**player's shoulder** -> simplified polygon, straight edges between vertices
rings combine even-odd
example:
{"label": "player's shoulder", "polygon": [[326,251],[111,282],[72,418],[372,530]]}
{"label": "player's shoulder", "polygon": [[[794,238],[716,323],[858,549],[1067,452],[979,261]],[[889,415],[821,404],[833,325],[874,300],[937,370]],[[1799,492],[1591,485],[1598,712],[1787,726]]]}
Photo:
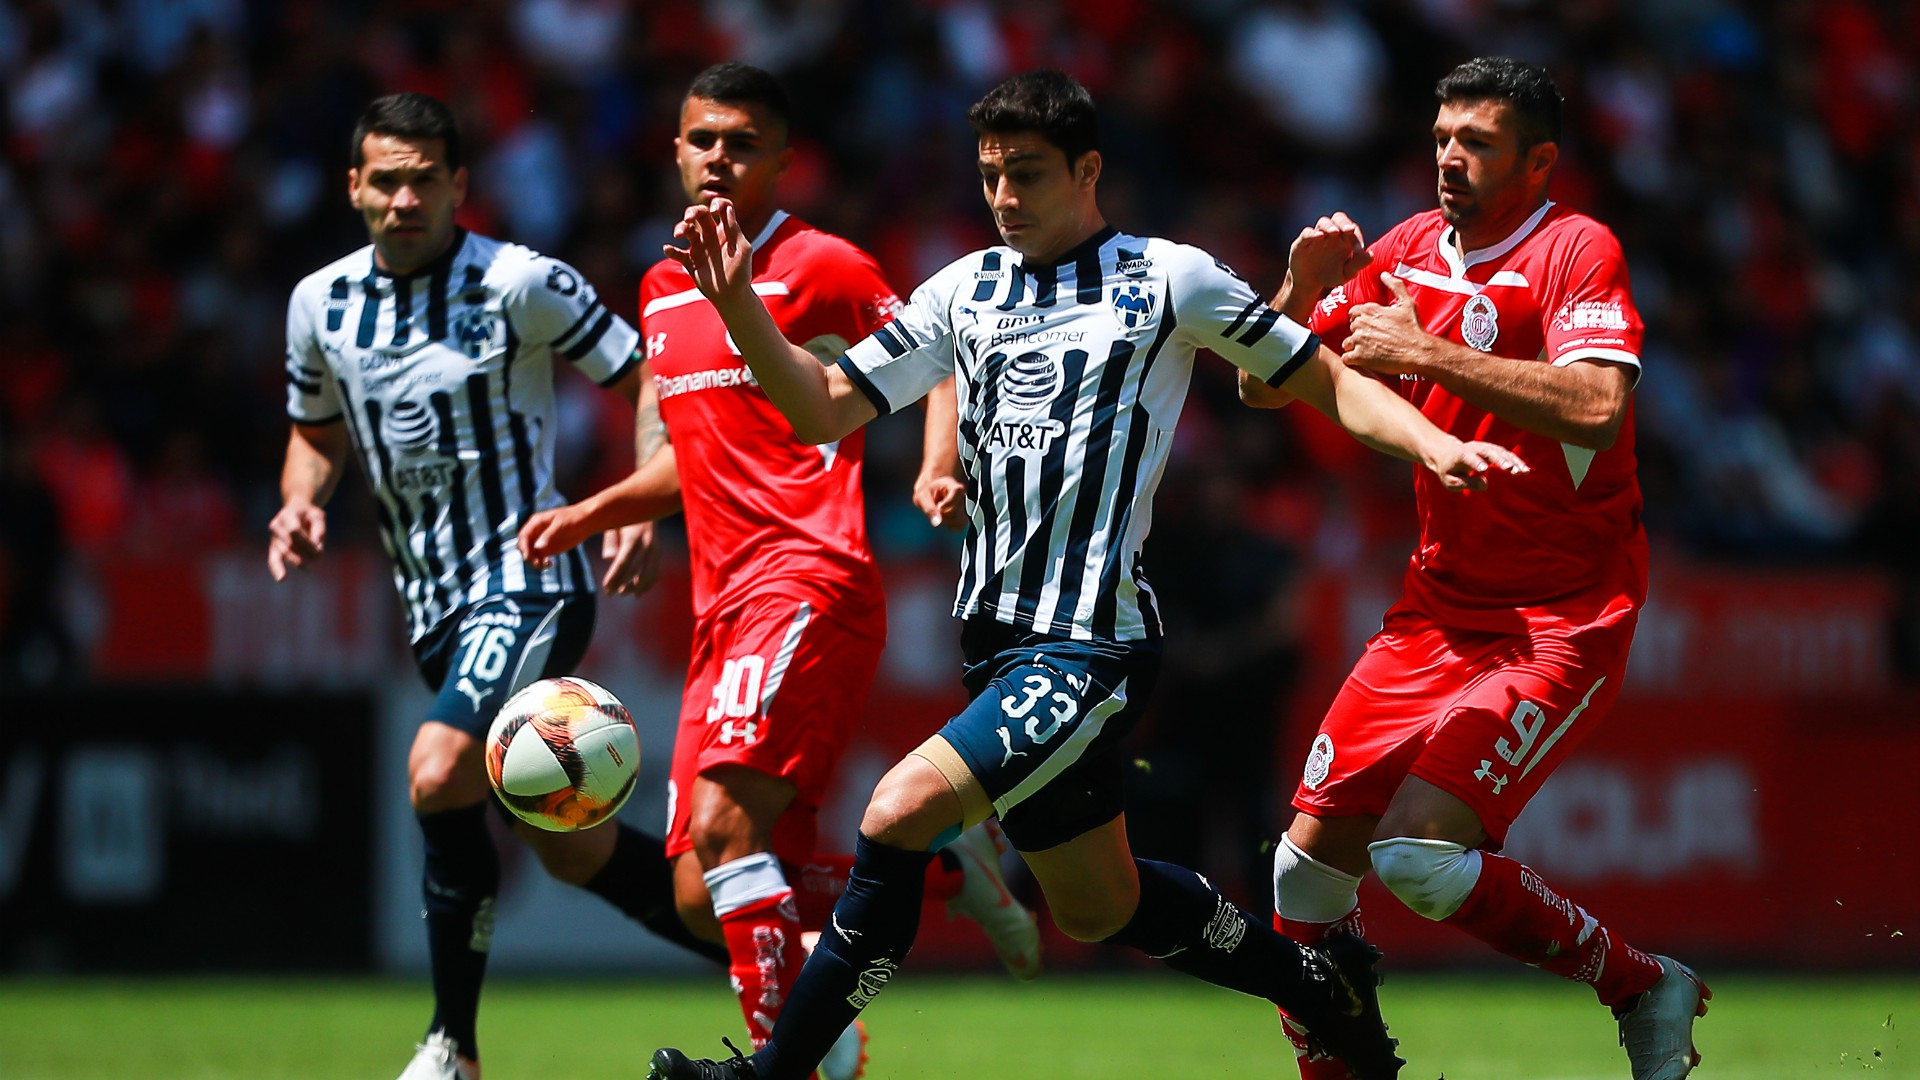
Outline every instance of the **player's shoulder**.
{"label": "player's shoulder", "polygon": [[291,295],[299,301],[329,297],[333,291],[337,282],[354,282],[365,278],[373,265],[373,249],[370,243],[307,274],[296,283]]}
{"label": "player's shoulder", "polygon": [[514,290],[541,283],[562,263],[524,245],[469,233],[461,257],[470,266],[479,268],[488,284],[504,290]]}
{"label": "player's shoulder", "polygon": [[796,216],[789,216],[772,237],[773,254],[792,259],[803,259],[810,262],[841,262],[870,264],[874,261],[869,253],[845,238],[820,228]]}
{"label": "player's shoulder", "polygon": [[1237,272],[1224,260],[1202,247],[1158,236],[1142,236],[1122,233],[1114,238],[1116,250],[1115,270],[1121,274],[1135,275],[1157,271],[1164,275],[1171,276],[1219,271],[1238,276]]}
{"label": "player's shoulder", "polygon": [[1539,241],[1557,250],[1573,253],[1590,253],[1596,256],[1619,256],[1621,249],[1618,239],[1609,227],[1592,217],[1556,203],[1550,206],[1536,234]]}
{"label": "player's shoulder", "polygon": [[1376,238],[1369,247],[1377,254],[1383,252],[1403,253],[1433,246],[1448,226],[1438,208],[1418,213],[1403,219]]}
{"label": "player's shoulder", "polygon": [[972,293],[977,283],[1003,281],[1008,274],[1015,273],[1020,256],[1011,248],[998,245],[972,251],[953,260],[930,275],[914,289],[916,300],[929,295],[946,299],[964,289]]}

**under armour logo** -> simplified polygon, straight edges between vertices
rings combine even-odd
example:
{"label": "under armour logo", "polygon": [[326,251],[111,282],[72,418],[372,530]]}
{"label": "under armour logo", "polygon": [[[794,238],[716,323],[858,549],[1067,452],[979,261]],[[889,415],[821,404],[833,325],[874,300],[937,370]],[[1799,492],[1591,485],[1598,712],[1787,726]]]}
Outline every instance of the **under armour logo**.
{"label": "under armour logo", "polygon": [[1510,779],[1505,775],[1496,775],[1491,772],[1491,761],[1483,759],[1480,764],[1480,768],[1476,769],[1474,775],[1475,779],[1488,780],[1493,784],[1493,794],[1498,795]]}

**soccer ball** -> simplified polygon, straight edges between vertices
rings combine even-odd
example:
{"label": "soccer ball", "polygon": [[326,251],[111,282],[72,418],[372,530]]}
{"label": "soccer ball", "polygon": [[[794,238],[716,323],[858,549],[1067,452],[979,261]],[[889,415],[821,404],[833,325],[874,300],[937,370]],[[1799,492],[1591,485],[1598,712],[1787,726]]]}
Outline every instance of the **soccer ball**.
{"label": "soccer ball", "polygon": [[490,727],[484,759],[490,783],[505,807],[518,818],[546,831],[564,832],[590,828],[613,816],[632,793],[638,777],[640,754],[639,734],[630,713],[612,693],[588,680],[571,676],[538,680],[517,692],[504,704]]}

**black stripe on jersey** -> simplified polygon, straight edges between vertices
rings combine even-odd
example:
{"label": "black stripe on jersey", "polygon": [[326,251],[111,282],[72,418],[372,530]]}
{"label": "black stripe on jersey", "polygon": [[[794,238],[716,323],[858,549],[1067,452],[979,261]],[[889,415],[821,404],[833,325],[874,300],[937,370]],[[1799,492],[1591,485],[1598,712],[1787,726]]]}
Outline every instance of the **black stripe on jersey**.
{"label": "black stripe on jersey", "polygon": [[1026,273],[1023,267],[1015,267],[1007,276],[1009,284],[1006,296],[999,304],[995,305],[996,309],[1003,311],[1010,311],[1019,305],[1025,297],[1025,287]]}
{"label": "black stripe on jersey", "polygon": [[484,270],[478,265],[469,263],[464,269],[463,292],[463,302],[470,305],[478,305],[484,302],[487,293],[483,286]]}
{"label": "black stripe on jersey", "polygon": [[326,329],[330,332],[337,332],[341,327],[349,298],[349,283],[344,275],[335,279],[331,286],[327,308]]}
{"label": "black stripe on jersey", "polygon": [[873,336],[881,345],[891,358],[897,359],[911,350],[911,344],[904,333],[899,328],[897,323],[888,323],[875,331]]}
{"label": "black stripe on jersey", "polygon": [[563,354],[569,361],[577,361],[584,357],[596,346],[612,325],[614,314],[596,301],[595,305],[601,312],[599,319],[575,344],[564,350]]}
{"label": "black stripe on jersey", "polygon": [[1099,245],[1082,252],[1075,261],[1076,301],[1085,306],[1101,302],[1104,282]]}
{"label": "black stripe on jersey", "polygon": [[1058,268],[1054,264],[1034,268],[1033,273],[1035,280],[1035,293],[1034,306],[1043,308],[1055,306],[1057,298]]}
{"label": "black stripe on jersey", "polygon": [[976,304],[990,300],[996,290],[994,279],[986,276],[1000,271],[1002,264],[1002,257],[999,252],[988,251],[983,256],[979,273],[976,274],[976,284],[972,299]]}
{"label": "black stripe on jersey", "polygon": [[1227,328],[1220,333],[1222,337],[1231,338],[1237,333],[1242,325],[1259,309],[1263,306],[1263,301],[1257,297],[1241,311]]}
{"label": "black stripe on jersey", "polygon": [[[365,428],[358,432],[360,445],[370,448],[378,463],[379,475],[377,482],[370,483],[389,552],[401,569],[403,576],[417,581],[425,579],[431,588],[438,581],[437,560],[431,544],[426,546],[426,557],[436,567],[430,577],[425,566],[412,550],[408,539],[413,529],[414,519],[406,500],[392,490],[393,463],[392,454],[382,435],[382,407],[378,400],[370,399],[364,403]],[[359,415],[349,406],[347,413],[351,424]]]}
{"label": "black stripe on jersey", "polygon": [[[1152,368],[1177,324],[1176,309],[1170,298],[1162,317],[1160,328],[1141,365],[1134,391],[1135,410],[1130,422],[1127,446],[1117,490],[1120,496],[1110,534],[1112,544],[1124,544],[1135,508],[1133,495],[1137,488],[1139,466],[1144,458],[1147,439],[1151,436],[1152,419],[1141,399]],[[1136,552],[1110,549],[1099,579],[1099,592],[1091,622],[1094,634],[1109,637],[1117,636],[1117,614],[1119,575],[1128,566],[1139,579]],[[1147,620],[1144,605],[1142,615],[1149,636],[1158,636],[1160,629],[1158,617]]]}
{"label": "black stripe on jersey", "polygon": [[[1098,513],[1121,402],[1121,389],[1135,350],[1134,344],[1126,339],[1116,339],[1103,366],[1094,401],[1098,403],[1091,420],[1078,487],[1078,494],[1069,523],[1058,602],[1047,631],[1071,635],[1081,594],[1090,543],[1095,533],[1094,523]],[[1132,493],[1122,492],[1118,497],[1127,498]],[[1030,583],[1037,589],[1041,583]]]}
{"label": "black stripe on jersey", "polygon": [[[465,467],[460,460],[450,394],[435,391],[428,398],[439,425],[438,449],[452,464],[452,476],[448,486],[451,494],[449,520],[453,537],[452,552],[461,562],[461,580],[471,582],[475,568],[467,564],[474,545],[466,496],[467,479]],[[491,445],[482,433],[475,445],[482,450],[481,461],[492,463]],[[431,501],[423,496],[423,504]]]}
{"label": "black stripe on jersey", "polygon": [[849,379],[871,402],[880,416],[888,416],[893,411],[890,403],[865,374],[843,354],[835,362],[847,375]]}
{"label": "black stripe on jersey", "polygon": [[[1016,609],[1021,617],[1030,621],[1036,612],[1048,568],[1047,564],[1052,545],[1050,536],[1037,535],[1028,544],[1019,572]],[[1049,418],[1062,425],[1062,441],[1068,437],[1090,355],[1085,349],[1072,349],[1062,354],[1062,392],[1049,410]],[[1037,487],[1037,503],[1043,515],[1038,529],[1051,532],[1054,510],[1059,505],[1064,484],[1067,455],[1063,453],[1045,458]],[[1024,500],[1024,487],[1010,485],[1010,501]],[[1017,541],[1025,536],[1017,530],[1013,535]]]}
{"label": "black stripe on jersey", "polygon": [[554,339],[553,347],[564,350],[569,342],[593,319],[605,310],[603,303],[596,296],[585,308],[575,322]]}
{"label": "black stripe on jersey", "polygon": [[599,385],[608,388],[612,388],[621,381],[645,359],[642,350],[644,343],[636,343],[635,347],[617,370],[605,379],[600,381]]}
{"label": "black stripe on jersey", "polygon": [[[427,575],[416,578],[426,595],[420,602],[423,608],[430,608],[436,613],[443,612],[464,601],[464,585],[460,583],[449,584],[446,579],[446,565],[440,557],[440,537],[430,533],[423,546],[427,568]],[[430,492],[423,492],[420,497],[422,519],[428,521],[437,520],[440,508]],[[464,515],[458,515],[453,519],[463,527],[465,520]]]}
{"label": "black stripe on jersey", "polygon": [[1247,331],[1236,340],[1243,346],[1251,347],[1266,336],[1277,322],[1281,313],[1269,306],[1261,312]]}
{"label": "black stripe on jersey", "polygon": [[[489,528],[499,530],[508,520],[505,489],[501,472],[499,455],[488,451],[497,445],[488,376],[481,371],[468,376],[465,386],[471,425],[476,447],[482,450],[479,460],[482,496]],[[503,561],[497,536],[489,536],[485,542],[489,574],[489,594],[496,595],[504,591]]]}
{"label": "black stripe on jersey", "polygon": [[321,391],[324,372],[307,366],[294,359],[289,357],[284,369],[289,382],[303,394],[310,397],[318,395]]}
{"label": "black stripe on jersey", "polygon": [[397,347],[406,345],[411,337],[412,281],[411,277],[401,276],[394,279],[394,329],[390,345]]}
{"label": "black stripe on jersey", "polygon": [[993,496],[992,457],[980,448],[984,441],[980,436],[981,425],[993,415],[999,394],[1002,372],[1011,359],[1005,352],[993,352],[980,359],[976,367],[966,375],[970,385],[981,391],[961,419],[962,447],[975,448],[973,456],[962,455],[969,486],[977,490],[978,519],[970,519],[969,531],[963,543],[962,579],[965,597],[983,599],[989,580],[998,580],[998,573],[992,569],[1000,511]]}
{"label": "black stripe on jersey", "polygon": [[448,334],[448,294],[451,276],[451,262],[436,262],[430,276],[427,303],[427,338],[431,341],[442,341]]}
{"label": "black stripe on jersey", "polygon": [[1319,350],[1321,341],[1317,334],[1309,333],[1304,343],[1267,381],[1268,385],[1277,388],[1285,381]]}
{"label": "black stripe on jersey", "polygon": [[356,340],[357,346],[361,348],[372,348],[377,330],[378,315],[382,300],[376,273],[370,272],[367,278],[362,282],[365,298],[361,310],[361,315]]}

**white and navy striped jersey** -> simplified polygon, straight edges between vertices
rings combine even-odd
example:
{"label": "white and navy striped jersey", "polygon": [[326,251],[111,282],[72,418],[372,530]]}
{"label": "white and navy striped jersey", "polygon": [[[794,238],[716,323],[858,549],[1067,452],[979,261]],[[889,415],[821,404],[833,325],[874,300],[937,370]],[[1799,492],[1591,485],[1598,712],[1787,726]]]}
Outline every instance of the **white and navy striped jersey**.
{"label": "white and navy striped jersey", "polygon": [[960,454],[967,481],[970,516],[955,611],[1069,637],[1132,640],[1160,635],[1160,617],[1138,559],[1151,522],[1151,499],[1163,471],[1197,350],[1208,349],[1276,386],[1311,357],[1318,339],[1270,307],[1230,269],[1202,249],[1105,229],[1053,263],[1036,263],[1003,246],[976,252],[944,268],[919,288],[895,321],[853,347],[839,363],[882,414],[905,407],[950,374],[956,375]]}
{"label": "white and navy striped jersey", "polygon": [[516,548],[517,531],[533,512],[565,503],[554,487],[554,360],[561,355],[601,385],[612,385],[638,362],[636,331],[606,308],[578,272],[560,261],[462,230],[445,256],[409,275],[394,275],[377,268],[371,244],[304,278],[292,292],[287,319],[288,414],[299,425],[346,422],[376,500],[383,537],[415,641],[458,606],[507,593],[590,593],[596,587],[591,569],[577,549],[538,572],[528,568]]}

